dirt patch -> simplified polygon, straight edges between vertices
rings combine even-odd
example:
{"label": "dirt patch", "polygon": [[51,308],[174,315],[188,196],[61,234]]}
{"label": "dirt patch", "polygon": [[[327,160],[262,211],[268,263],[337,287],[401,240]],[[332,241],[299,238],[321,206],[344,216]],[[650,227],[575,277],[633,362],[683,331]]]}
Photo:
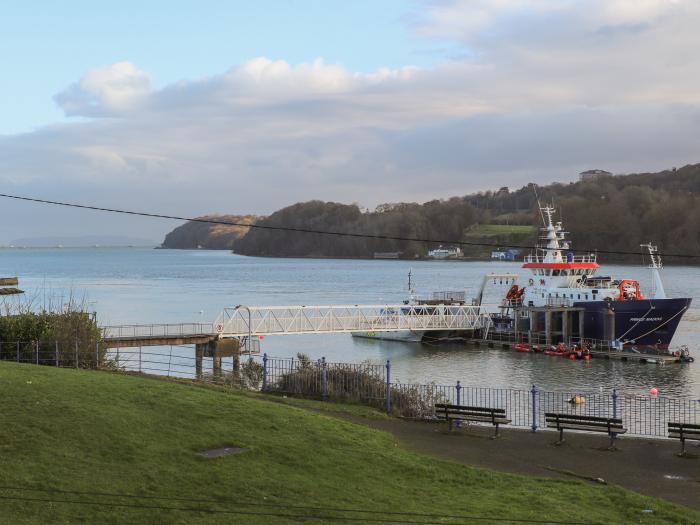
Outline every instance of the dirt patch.
{"label": "dirt patch", "polygon": [[248,449],[230,446],[225,446],[227,447],[222,447],[204,450],[199,452],[198,454],[204,457],[209,458],[215,458],[224,456],[240,454],[248,452]]}

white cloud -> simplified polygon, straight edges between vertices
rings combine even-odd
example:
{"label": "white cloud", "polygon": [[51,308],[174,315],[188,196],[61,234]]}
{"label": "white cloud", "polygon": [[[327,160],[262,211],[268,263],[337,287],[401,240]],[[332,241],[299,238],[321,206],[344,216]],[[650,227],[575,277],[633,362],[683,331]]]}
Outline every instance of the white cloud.
{"label": "white cloud", "polygon": [[136,108],[150,92],[150,76],[146,73],[137,69],[134,65],[128,62],[120,62],[112,65],[92,70],[76,83],[56,95],[54,99],[68,116],[89,116],[93,117],[118,115]]}

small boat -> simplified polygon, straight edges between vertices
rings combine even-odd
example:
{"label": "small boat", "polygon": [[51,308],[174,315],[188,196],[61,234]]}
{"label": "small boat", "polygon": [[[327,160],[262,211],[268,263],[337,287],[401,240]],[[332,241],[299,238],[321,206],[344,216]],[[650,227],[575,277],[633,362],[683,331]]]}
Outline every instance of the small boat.
{"label": "small boat", "polygon": [[512,346],[518,352],[529,353],[533,352],[533,348],[528,344],[523,343],[519,343]]}
{"label": "small boat", "polygon": [[684,363],[692,363],[695,361],[694,357],[690,355],[690,352],[687,345],[682,345],[679,350],[675,351],[673,355],[678,358],[678,361]]}
{"label": "small boat", "polygon": [[546,355],[551,356],[563,357],[567,358],[574,354],[572,352],[568,351],[551,350],[547,350],[543,353]]}

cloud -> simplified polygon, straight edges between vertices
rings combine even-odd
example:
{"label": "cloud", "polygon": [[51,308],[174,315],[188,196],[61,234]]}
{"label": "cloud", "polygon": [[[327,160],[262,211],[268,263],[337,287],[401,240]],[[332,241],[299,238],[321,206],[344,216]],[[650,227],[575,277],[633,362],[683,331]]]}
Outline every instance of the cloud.
{"label": "cloud", "polygon": [[[296,201],[316,198],[374,205],[386,201],[411,200],[420,201],[506,185],[573,180],[582,169],[597,167],[617,172],[648,171],[699,161],[700,138],[700,56],[696,52],[700,39],[695,24],[700,14],[700,4],[688,1],[548,0],[537,1],[491,0],[456,2],[441,0],[412,17],[411,27],[420,38],[451,39],[464,53],[430,69],[407,67],[360,72],[318,59],[298,64],[265,57],[254,58],[221,73],[153,88],[148,74],[127,61],[91,71],[55,97],[67,115],[87,118],[51,126],[27,134],[0,137],[0,181],[13,192],[113,206],[195,215],[211,212],[264,213]],[[117,234],[124,233],[112,216],[88,224]],[[35,228],[64,227],[67,223],[38,216]],[[139,226],[161,232],[171,227],[165,222]],[[75,234],[84,233],[85,223],[75,218]]]}
{"label": "cloud", "polygon": [[63,109],[67,116],[82,116],[93,117],[116,116],[135,109],[149,95],[151,88],[149,75],[128,62],[120,62],[112,65],[95,69],[87,73],[84,77],[53,97],[55,102]]}

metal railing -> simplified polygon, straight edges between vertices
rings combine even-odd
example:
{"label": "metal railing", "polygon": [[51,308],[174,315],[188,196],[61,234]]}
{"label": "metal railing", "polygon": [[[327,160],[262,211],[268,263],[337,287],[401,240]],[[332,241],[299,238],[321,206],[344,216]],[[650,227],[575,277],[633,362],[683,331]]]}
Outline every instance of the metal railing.
{"label": "metal railing", "polygon": [[[597,257],[594,253],[589,255],[585,255],[565,256],[562,262],[567,263],[597,263]],[[524,263],[546,263],[553,262],[550,260],[546,260],[548,256],[544,255],[531,254],[524,257]]]}
{"label": "metal railing", "polygon": [[534,384],[529,390],[462,385],[459,381],[454,385],[418,384],[391,381],[391,364],[369,364],[335,363],[305,358],[271,358],[266,355],[249,357],[238,360],[234,357],[214,359],[205,357],[199,363],[190,349],[174,345],[165,350],[136,348],[107,350],[98,344],[85,346],[49,341],[0,342],[0,360],[39,365],[69,368],[97,368],[117,371],[183,378],[257,391],[282,393],[320,399],[368,404],[405,417],[435,419],[434,404],[447,402],[462,405],[504,409],[513,427],[535,430],[546,428],[545,413],[549,412],[621,418],[629,436],[667,438],[668,421],[700,424],[700,399],[618,393],[615,389],[608,393],[539,390]]}
{"label": "metal railing", "polygon": [[343,333],[375,331],[434,330],[473,330],[482,328],[490,323],[488,317],[481,306],[446,305],[402,305],[301,306],[257,307],[239,306],[225,309],[214,324],[216,332],[223,337],[323,333]]}
{"label": "metal railing", "polygon": [[214,330],[213,323],[185,323],[163,324],[129,325],[107,326],[102,327],[102,334],[104,339],[130,339],[147,338],[170,337],[180,337],[204,335],[214,335]]}

